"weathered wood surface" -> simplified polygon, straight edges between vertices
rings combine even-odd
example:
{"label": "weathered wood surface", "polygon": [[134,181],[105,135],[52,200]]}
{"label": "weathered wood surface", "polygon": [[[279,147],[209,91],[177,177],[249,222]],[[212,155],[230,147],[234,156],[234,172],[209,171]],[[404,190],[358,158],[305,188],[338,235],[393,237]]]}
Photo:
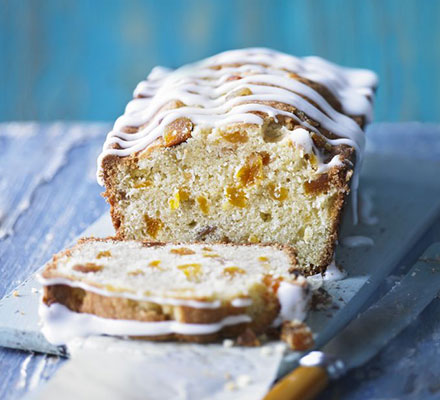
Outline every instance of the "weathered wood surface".
{"label": "weathered wood surface", "polygon": [[[2,214],[0,225],[0,298],[9,292],[50,257],[52,253],[61,249],[108,208],[99,195],[101,189],[95,182],[95,159],[109,124],[29,124],[0,124],[0,143],[2,150],[0,161],[0,207]],[[420,317],[414,324],[389,345],[385,351],[366,366],[352,373],[339,383],[332,386],[323,398],[338,396],[343,399],[360,399],[376,397],[395,397],[405,399],[434,399],[440,392],[440,322],[437,317],[440,311],[440,302],[438,298]],[[438,160],[431,165],[440,171],[440,126],[413,123],[400,125],[384,124],[372,125],[369,148],[385,154],[412,155],[415,169],[419,159]],[[19,398],[24,392],[37,386],[39,381],[46,379],[53,373],[60,361],[40,355],[29,357],[27,353],[0,349],[0,399]],[[27,371],[28,379],[23,379],[20,370]]]}
{"label": "weathered wood surface", "polygon": [[437,75],[440,68],[440,1],[433,0],[235,0],[99,1],[77,0],[3,0],[0,5],[0,120],[50,120],[59,119],[82,120],[109,120],[121,113],[135,86],[157,64],[173,67],[228,49],[252,46],[268,46],[300,56],[315,54],[345,65],[371,68],[379,74],[381,80],[377,101],[377,119],[389,121],[413,120],[439,121],[440,97],[440,80]]}
{"label": "weathered wood surface", "polygon": [[[0,297],[6,295],[51,257],[53,253],[61,249],[105,211],[107,205],[99,195],[102,189],[97,185],[94,177],[96,157],[100,150],[108,125],[96,124],[87,125],[58,123],[43,125],[30,123],[17,125],[17,124],[0,124],[0,145],[3,151],[0,160]],[[37,385],[40,372],[43,378],[48,375],[56,363],[53,358],[47,359],[43,356],[28,357],[27,353],[0,349],[0,399],[18,398],[27,390]],[[20,376],[21,367],[29,376],[27,381]],[[28,360],[28,368],[22,366],[25,360]],[[32,380],[34,371],[36,379]]]}

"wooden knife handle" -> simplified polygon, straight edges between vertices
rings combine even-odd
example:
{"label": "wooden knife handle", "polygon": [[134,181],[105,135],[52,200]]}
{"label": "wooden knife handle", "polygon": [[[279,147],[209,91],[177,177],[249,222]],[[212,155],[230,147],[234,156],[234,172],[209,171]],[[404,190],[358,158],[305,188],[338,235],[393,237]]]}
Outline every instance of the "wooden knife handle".
{"label": "wooden knife handle", "polygon": [[286,376],[276,384],[264,398],[264,400],[309,400],[313,399],[327,386],[329,378],[325,368],[315,366],[311,367],[300,366]]}

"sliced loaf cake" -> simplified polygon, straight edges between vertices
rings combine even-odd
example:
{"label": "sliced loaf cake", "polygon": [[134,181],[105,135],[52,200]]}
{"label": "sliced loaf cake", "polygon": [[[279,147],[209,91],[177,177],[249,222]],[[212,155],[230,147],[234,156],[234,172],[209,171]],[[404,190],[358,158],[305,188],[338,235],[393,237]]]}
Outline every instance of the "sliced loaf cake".
{"label": "sliced loaf cake", "polygon": [[64,344],[74,337],[103,334],[134,337],[156,340],[169,339],[202,342],[213,341],[223,337],[236,337],[249,328],[257,334],[265,332],[269,327],[280,325],[283,320],[304,320],[307,306],[308,292],[307,281],[296,272],[296,257],[288,247],[264,245],[201,244],[170,244],[109,239],[83,239],[74,247],[56,255],[43,271],[41,277],[44,288],[43,301],[40,310],[44,325],[43,332],[49,341],[58,344]]}

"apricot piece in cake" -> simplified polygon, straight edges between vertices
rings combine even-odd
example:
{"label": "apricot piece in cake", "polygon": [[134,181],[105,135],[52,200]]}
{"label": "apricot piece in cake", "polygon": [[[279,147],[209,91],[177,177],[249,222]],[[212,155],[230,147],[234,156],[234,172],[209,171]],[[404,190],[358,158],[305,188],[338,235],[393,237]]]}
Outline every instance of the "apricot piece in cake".
{"label": "apricot piece in cake", "polygon": [[165,147],[170,147],[181,143],[187,140],[191,135],[193,129],[193,125],[191,121],[187,118],[179,118],[167,126],[163,135],[164,143]]}
{"label": "apricot piece in cake", "polygon": [[248,135],[246,131],[240,130],[236,130],[232,131],[220,131],[220,136],[225,140],[228,142],[236,144],[237,143],[246,143],[248,140]]}
{"label": "apricot piece in cake", "polygon": [[154,218],[150,217],[146,214],[144,215],[144,219],[146,226],[146,231],[148,235],[155,239],[156,238],[158,233],[163,227],[163,222],[158,218]]}
{"label": "apricot piece in cake", "polygon": [[149,267],[158,268],[161,263],[161,261],[159,260],[153,260],[149,262],[148,265]]}
{"label": "apricot piece in cake", "polygon": [[270,183],[267,188],[270,196],[273,200],[282,201],[286,200],[286,199],[288,195],[289,191],[287,188]]}
{"label": "apricot piece in cake", "polygon": [[317,195],[315,194],[325,193],[329,190],[330,186],[330,182],[328,174],[324,173],[326,174],[321,174],[318,178],[309,182],[304,182],[304,189],[306,194],[312,194]]}
{"label": "apricot piece in cake", "polygon": [[193,282],[197,282],[199,279],[201,272],[202,268],[201,264],[193,263],[189,263],[191,264],[185,264],[177,266],[177,268],[183,272],[188,280]]}
{"label": "apricot piece in cake", "polygon": [[98,253],[96,257],[98,259],[105,257],[111,257],[111,252],[109,251],[102,251],[98,252]]}
{"label": "apricot piece in cake", "polygon": [[231,266],[224,268],[223,273],[226,275],[232,276],[232,277],[238,274],[245,274],[245,270],[237,266]]}
{"label": "apricot piece in cake", "polygon": [[170,250],[170,253],[174,254],[183,255],[192,255],[196,252],[188,248],[184,247],[179,247],[181,248],[174,248]]}
{"label": "apricot piece in cake", "polygon": [[203,213],[204,214],[206,215],[209,214],[209,206],[208,201],[205,196],[200,196],[197,198],[197,202],[199,206],[199,207]]}
{"label": "apricot piece in cake", "polygon": [[189,193],[187,190],[183,189],[178,189],[171,198],[168,199],[168,203],[170,207],[170,209],[175,210],[179,208],[180,207],[180,203],[188,200],[189,198]]}
{"label": "apricot piece in cake", "polygon": [[247,198],[244,191],[242,189],[234,187],[227,187],[226,190],[226,197],[231,205],[241,208],[245,208],[247,205]]}
{"label": "apricot piece in cake", "polygon": [[80,272],[87,273],[93,272],[91,273],[93,273],[101,271],[104,268],[100,265],[99,265],[92,263],[87,263],[83,264],[78,264],[73,267],[73,270]]}
{"label": "apricot piece in cake", "polygon": [[150,180],[142,180],[135,183],[134,184],[134,188],[138,189],[141,188],[146,188],[152,186],[152,181]]}
{"label": "apricot piece in cake", "polygon": [[249,186],[256,183],[263,178],[263,157],[258,153],[251,153],[247,158],[244,165],[237,171],[236,176],[239,180],[240,186]]}
{"label": "apricot piece in cake", "polygon": [[137,270],[129,271],[127,274],[130,276],[135,276],[144,275],[144,271],[143,271],[140,269],[135,269]]}
{"label": "apricot piece in cake", "polygon": [[313,334],[309,327],[305,323],[298,321],[284,321],[282,325],[281,332],[281,339],[287,343],[291,350],[304,351],[311,348],[314,344]]}

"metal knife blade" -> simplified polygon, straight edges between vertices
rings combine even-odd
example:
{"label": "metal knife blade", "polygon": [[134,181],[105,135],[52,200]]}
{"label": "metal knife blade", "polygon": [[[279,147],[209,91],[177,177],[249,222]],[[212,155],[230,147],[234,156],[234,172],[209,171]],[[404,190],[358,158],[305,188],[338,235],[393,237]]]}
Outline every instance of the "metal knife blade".
{"label": "metal knife blade", "polygon": [[336,357],[344,362],[346,370],[363,365],[379,352],[386,344],[413,321],[433,299],[440,292],[440,241],[431,245],[424,253],[403,279],[396,285],[385,296],[354,320],[342,331],[322,348],[323,353]]}

